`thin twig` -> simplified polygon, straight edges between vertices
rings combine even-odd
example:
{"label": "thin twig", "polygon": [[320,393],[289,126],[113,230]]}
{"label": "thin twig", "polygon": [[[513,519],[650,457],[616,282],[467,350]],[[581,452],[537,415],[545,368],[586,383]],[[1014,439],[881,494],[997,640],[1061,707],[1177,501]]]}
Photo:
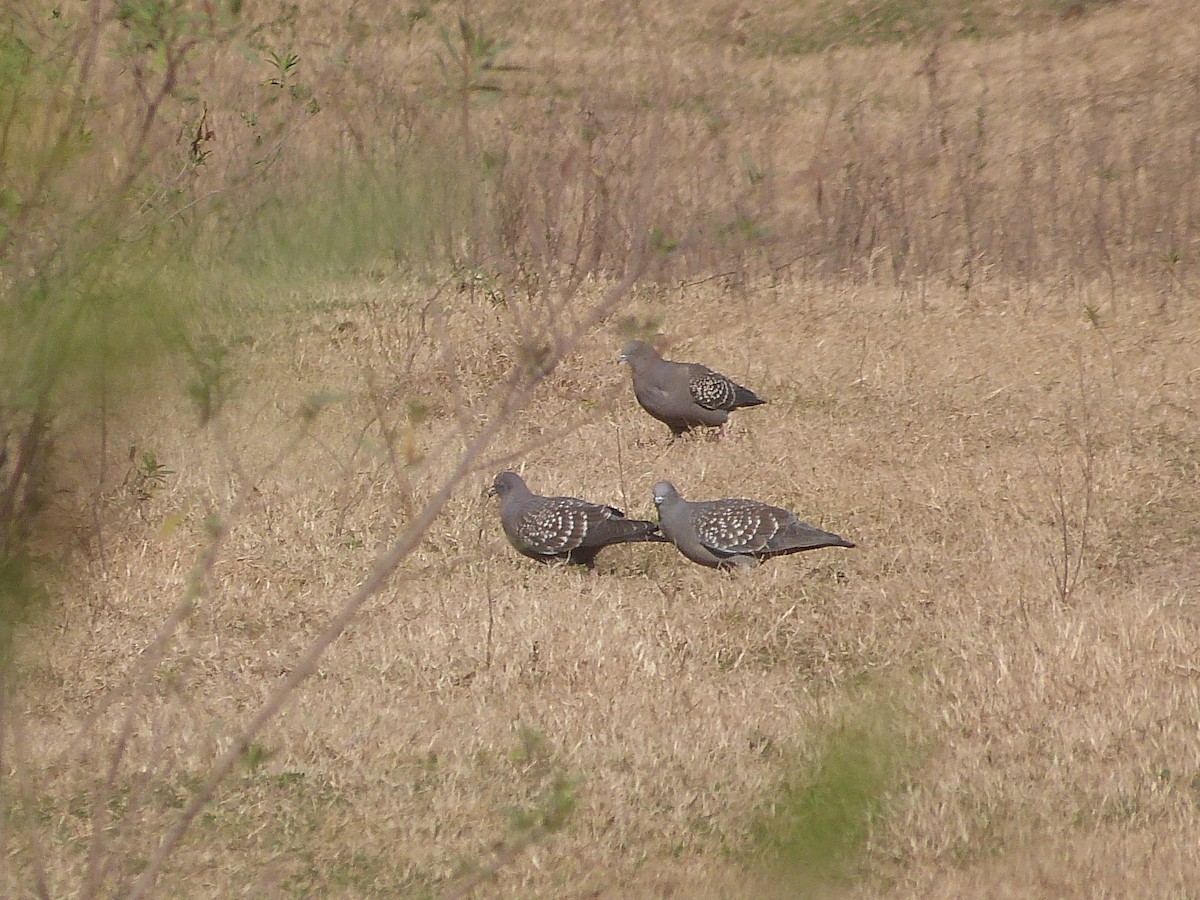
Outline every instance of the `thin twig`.
{"label": "thin twig", "polygon": [[[483,426],[463,451],[456,466],[395,543],[379,557],[368,576],[319,635],[304,651],[284,679],[273,689],[264,703],[214,765],[208,776],[196,791],[176,822],[165,834],[129,895],[129,900],[145,897],[153,888],[172,853],[201,811],[211,800],[221,782],[237,764],[260,731],[287,705],[297,687],[314,672],[322,655],[352,622],[365,602],[387,585],[402,562],[418,547],[432,523],[440,514],[460,482],[470,474],[483,450],[507,424],[512,413],[528,402],[536,388],[554,368],[552,364],[529,377],[524,387],[508,395],[490,421]],[[607,314],[628,291],[640,276],[647,258],[643,241],[635,249],[635,260],[625,278],[610,290],[602,302],[573,330],[571,346],[601,317]],[[215,556],[215,541],[205,553],[209,560],[208,571]],[[555,363],[563,356],[564,347],[551,362]]]}

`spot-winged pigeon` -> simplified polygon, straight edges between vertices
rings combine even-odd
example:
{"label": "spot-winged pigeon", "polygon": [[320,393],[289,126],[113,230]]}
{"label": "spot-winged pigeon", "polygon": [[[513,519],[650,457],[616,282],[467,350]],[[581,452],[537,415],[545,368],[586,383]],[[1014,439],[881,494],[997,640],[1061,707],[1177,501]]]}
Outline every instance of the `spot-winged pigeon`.
{"label": "spot-winged pigeon", "polygon": [[598,552],[611,544],[639,541],[666,542],[655,522],[627,519],[621,510],[571,497],[544,497],[532,493],[519,475],[506,471],[497,474],[488,494],[499,496],[501,525],[511,545],[523,555],[544,562],[563,560],[591,567]]}
{"label": "spot-winged pigeon", "polygon": [[766,402],[750,390],[701,364],[672,362],[662,358],[652,346],[642,341],[631,341],[623,349],[618,359],[630,364],[635,395],[640,405],[652,416],[668,425],[674,437],[678,437],[691,428],[698,426],[718,427],[727,421],[729,412],[739,408],[760,405]]}
{"label": "spot-winged pigeon", "polygon": [[661,529],[685,557],[704,566],[750,568],[759,560],[779,555],[827,547],[855,547],[854,543],[801,521],[791,512],[756,501],[743,499],[724,499],[690,503],[681,497],[671,483],[662,480],[653,486],[654,501],[658,509]]}

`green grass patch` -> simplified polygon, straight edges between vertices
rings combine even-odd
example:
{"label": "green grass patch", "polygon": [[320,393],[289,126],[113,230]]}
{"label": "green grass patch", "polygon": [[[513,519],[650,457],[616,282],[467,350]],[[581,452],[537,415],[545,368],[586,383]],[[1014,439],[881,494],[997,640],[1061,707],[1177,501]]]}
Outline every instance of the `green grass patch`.
{"label": "green grass patch", "polygon": [[788,896],[820,895],[830,889],[847,886],[866,871],[866,846],[872,825],[884,812],[885,798],[898,784],[901,773],[914,755],[896,712],[870,705],[827,733],[808,762],[793,763],[752,824],[753,847],[759,861],[762,881],[768,894]]}
{"label": "green grass patch", "polygon": [[397,271],[420,272],[456,261],[464,253],[469,235],[489,232],[485,202],[485,175],[478,169],[457,161],[452,153],[441,157],[419,154],[388,164],[348,165],[333,171],[318,173],[287,190],[268,193],[231,231],[209,234],[202,246],[203,256],[219,256],[224,262],[257,278],[275,279],[316,278],[384,274]]}

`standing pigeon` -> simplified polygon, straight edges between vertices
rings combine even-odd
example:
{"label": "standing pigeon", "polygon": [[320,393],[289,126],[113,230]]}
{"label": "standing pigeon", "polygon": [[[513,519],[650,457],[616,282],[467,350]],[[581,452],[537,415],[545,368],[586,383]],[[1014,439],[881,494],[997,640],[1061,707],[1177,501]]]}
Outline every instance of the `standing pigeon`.
{"label": "standing pigeon", "polygon": [[672,483],[661,481],[653,486],[654,501],[658,509],[662,531],[688,559],[705,566],[748,569],[760,559],[826,547],[855,547],[854,543],[801,521],[791,512],[752,500],[736,499],[689,502],[681,498]]}
{"label": "standing pigeon", "polygon": [[694,426],[720,427],[727,421],[729,412],[739,408],[759,405],[766,403],[751,391],[724,376],[698,363],[680,363],[664,360],[653,347],[641,340],[627,343],[618,359],[627,362],[631,366],[634,391],[639,404],[653,417],[667,424],[676,438]]}
{"label": "standing pigeon", "polygon": [[532,493],[519,475],[506,470],[498,474],[488,494],[499,495],[501,524],[509,541],[518,552],[533,559],[546,562],[562,559],[591,568],[598,551],[612,544],[643,541],[666,542],[655,522],[627,519],[619,509],[570,497],[544,497]]}

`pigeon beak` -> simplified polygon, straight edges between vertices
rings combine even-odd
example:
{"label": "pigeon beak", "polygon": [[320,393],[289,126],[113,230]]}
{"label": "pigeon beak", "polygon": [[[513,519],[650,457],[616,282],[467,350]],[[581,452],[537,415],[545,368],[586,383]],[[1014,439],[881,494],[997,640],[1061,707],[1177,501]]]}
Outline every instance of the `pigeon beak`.
{"label": "pigeon beak", "polygon": [[488,498],[496,496],[497,492],[495,486],[493,485],[488,487],[485,493]]}

